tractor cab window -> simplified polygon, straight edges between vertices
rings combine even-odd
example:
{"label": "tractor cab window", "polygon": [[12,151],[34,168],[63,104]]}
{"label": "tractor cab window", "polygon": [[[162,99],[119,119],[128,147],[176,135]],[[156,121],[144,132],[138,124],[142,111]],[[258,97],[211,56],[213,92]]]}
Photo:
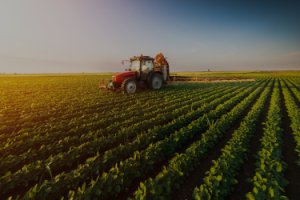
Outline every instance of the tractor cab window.
{"label": "tractor cab window", "polygon": [[152,70],[153,68],[153,62],[150,60],[145,60],[142,65],[142,71],[148,72]]}
{"label": "tractor cab window", "polygon": [[133,71],[139,71],[140,67],[140,61],[139,60],[135,60],[131,62],[130,70]]}

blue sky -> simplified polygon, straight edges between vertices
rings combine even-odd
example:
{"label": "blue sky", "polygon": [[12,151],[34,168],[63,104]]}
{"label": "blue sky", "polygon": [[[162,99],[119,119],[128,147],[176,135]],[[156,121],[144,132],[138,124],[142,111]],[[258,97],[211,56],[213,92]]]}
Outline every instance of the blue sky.
{"label": "blue sky", "polygon": [[1,0],[0,5],[0,72],[35,73],[80,72],[122,71],[121,60],[140,54],[154,56],[158,52],[162,52],[167,56],[173,71],[185,71],[222,70],[271,70],[300,69],[300,4],[296,1],[229,1],[157,0],[30,0],[25,1],[15,0]]}

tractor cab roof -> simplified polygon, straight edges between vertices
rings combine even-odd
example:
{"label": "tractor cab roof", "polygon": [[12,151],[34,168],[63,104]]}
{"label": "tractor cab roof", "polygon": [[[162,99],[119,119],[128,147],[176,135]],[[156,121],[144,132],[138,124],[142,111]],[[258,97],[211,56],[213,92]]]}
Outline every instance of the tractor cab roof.
{"label": "tractor cab roof", "polygon": [[131,58],[130,57],[130,61],[134,61],[139,60],[139,61],[146,60],[152,60],[152,61],[155,59],[149,56],[145,56],[141,55],[142,56],[135,56]]}

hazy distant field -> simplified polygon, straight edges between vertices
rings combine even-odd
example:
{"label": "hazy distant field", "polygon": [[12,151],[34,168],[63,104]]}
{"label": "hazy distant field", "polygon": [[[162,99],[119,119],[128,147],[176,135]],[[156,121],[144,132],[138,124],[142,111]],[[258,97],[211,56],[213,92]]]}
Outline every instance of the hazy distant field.
{"label": "hazy distant field", "polygon": [[300,195],[300,71],[289,72],[182,72],[173,74],[202,77],[255,78],[256,82],[214,83],[177,83],[169,85],[158,91],[146,90],[133,95],[126,95],[119,93],[106,92],[98,89],[98,81],[109,79],[112,74],[56,74],[34,75],[0,75],[0,199],[23,197],[30,199],[58,199],[62,197],[74,199],[151,199],[221,199],[227,198],[238,199],[284,199],[285,195],[288,199],[297,199]]}

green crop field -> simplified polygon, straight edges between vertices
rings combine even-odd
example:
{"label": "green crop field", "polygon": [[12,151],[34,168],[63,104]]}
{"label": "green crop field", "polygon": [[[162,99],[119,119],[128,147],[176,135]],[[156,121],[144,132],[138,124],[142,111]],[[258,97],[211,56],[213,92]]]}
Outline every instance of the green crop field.
{"label": "green crop field", "polygon": [[98,84],[101,79],[108,79],[111,74],[59,74],[37,75],[0,75],[0,199],[150,199],[213,199],[300,199],[300,72],[290,72],[182,72],[176,74],[203,77],[251,78],[257,80],[253,82],[203,83],[172,83],[157,91],[145,90],[133,95],[127,95],[99,90]]}

